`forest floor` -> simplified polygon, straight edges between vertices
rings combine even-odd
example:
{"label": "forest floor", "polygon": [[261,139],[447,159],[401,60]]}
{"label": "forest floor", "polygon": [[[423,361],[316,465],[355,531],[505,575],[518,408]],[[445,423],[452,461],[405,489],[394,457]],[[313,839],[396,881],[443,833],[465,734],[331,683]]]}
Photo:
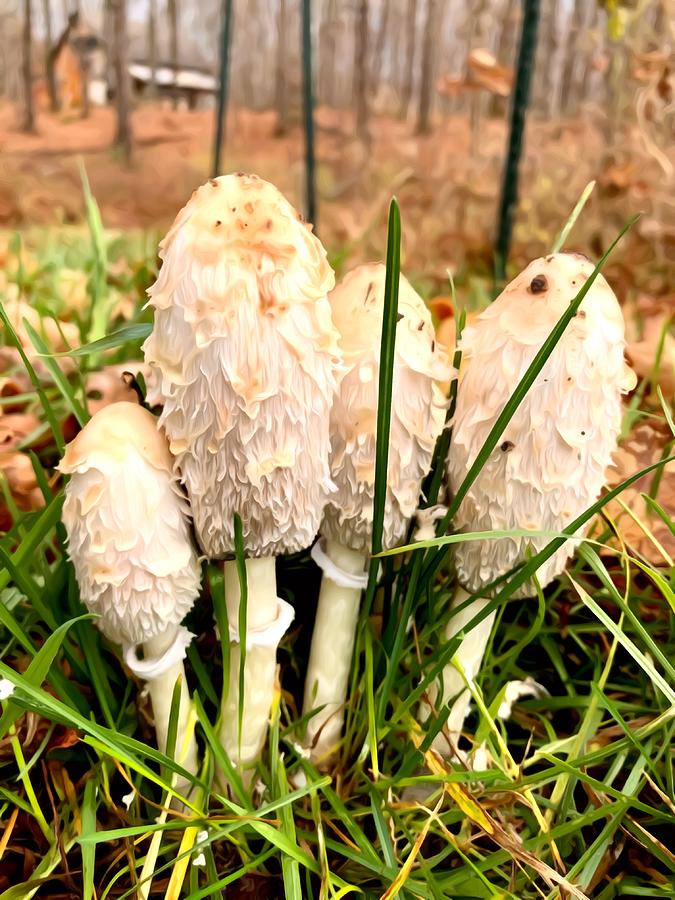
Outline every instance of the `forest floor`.
{"label": "forest floor", "polygon": [[[398,196],[403,216],[403,268],[427,292],[446,292],[448,267],[462,286],[467,279],[490,271],[506,132],[503,120],[486,118],[473,140],[467,116],[448,115],[426,136],[416,136],[411,123],[381,115],[371,120],[369,144],[355,139],[351,113],[322,107],[317,111],[318,231],[338,265],[382,257],[385,240],[386,207],[393,192]],[[116,123],[112,109],[95,107],[87,120],[39,114],[35,136],[18,132],[14,107],[0,105],[0,228],[82,222],[84,211],[78,162],[82,158],[106,228],[166,228],[196,186],[211,173],[213,112],[176,110],[157,104],[139,106],[132,115],[135,146],[130,167],[111,148]],[[675,276],[675,203],[665,186],[663,166],[647,150],[648,142],[638,129],[615,138],[613,149],[605,142],[603,116],[592,114],[579,119],[528,123],[512,258],[515,266],[545,252],[586,184],[596,178],[598,185],[574,233],[574,248],[597,258],[629,216],[640,211],[643,216],[609,264],[608,273],[623,295],[634,287],[653,296],[671,294]],[[301,128],[293,126],[285,136],[275,135],[275,113],[233,109],[229,114],[223,170],[252,170],[276,184],[302,209],[304,172]],[[670,161],[675,165],[675,147],[670,148]]]}
{"label": "forest floor", "polygon": [[[299,707],[318,586],[318,571],[305,554],[279,561],[279,592],[296,605],[296,621],[280,650],[280,685],[267,744],[251,794],[233,780],[234,800],[211,787],[213,766],[224,759],[216,734],[227,645],[216,638],[212,612],[223,596],[221,572],[208,566],[201,596],[186,624],[197,636],[188,653],[188,685],[198,700],[198,733],[205,763],[191,809],[169,810],[166,786],[171,764],[156,749],[148,704],[113,649],[84,619],[58,524],[63,494],[55,464],[82,422],[108,402],[138,399],[120,373],[144,374],[140,342],[151,326],[145,291],[157,275],[157,239],[210,168],[213,114],[144,106],[134,113],[135,150],[131,167],[110,149],[115,125],[111,111],[96,109],[89,120],[60,121],[41,115],[34,137],[15,131],[15,110],[0,106],[0,297],[3,313],[0,371],[0,900],[90,900],[97,898],[232,898],[443,897],[604,900],[675,896],[675,861],[668,837],[675,821],[675,787],[669,754],[675,732],[675,684],[672,574],[675,555],[675,472],[672,403],[675,392],[675,338],[668,330],[675,300],[675,207],[662,170],[637,132],[623,137],[620,152],[608,152],[600,127],[580,122],[529,125],[512,265],[547,252],[588,180],[599,182],[565,245],[598,258],[631,214],[643,213],[603,270],[624,303],[630,361],[640,380],[626,402],[621,445],[608,479],[610,488],[641,471],[642,475],[606,505],[566,575],[534,600],[510,602],[508,583],[474,695],[476,707],[467,723],[476,770],[431,756],[414,712],[437,667],[453,586],[444,548],[420,547],[397,570],[404,602],[380,602],[360,623],[346,731],[327,776],[314,769],[300,749]],[[504,125],[490,119],[472,149],[467,120],[449,117],[427,137],[414,136],[408,123],[382,118],[372,121],[370,148],[355,140],[345,113],[318,110],[319,232],[339,273],[359,261],[385,257],[388,200],[395,192],[403,210],[403,269],[433,306],[440,340],[451,343],[455,331],[446,270],[455,274],[458,303],[472,311],[489,299],[494,231],[505,139]],[[224,170],[257,170],[302,207],[302,131],[275,138],[273,114],[235,110],[230,117]],[[533,676],[544,691],[515,705],[509,718],[500,719],[507,684],[525,686]],[[109,343],[58,363],[43,350],[75,347],[105,334]],[[85,203],[78,159],[84,162],[94,198]],[[420,558],[420,582],[409,574]]]}

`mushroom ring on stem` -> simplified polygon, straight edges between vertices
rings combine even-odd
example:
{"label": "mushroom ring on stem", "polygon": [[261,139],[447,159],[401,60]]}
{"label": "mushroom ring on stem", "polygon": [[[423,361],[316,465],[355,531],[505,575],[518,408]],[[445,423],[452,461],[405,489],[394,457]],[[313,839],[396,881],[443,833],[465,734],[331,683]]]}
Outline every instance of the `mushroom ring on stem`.
{"label": "mushroom ring on stem", "polygon": [[[189,507],[176,478],[168,446],[152,414],[134,402],[118,402],[99,410],[67,447],[58,469],[71,476],[65,488],[63,519],[68,537],[68,554],[73,564],[82,600],[90,611],[99,615],[96,624],[108,639],[122,646],[127,667],[146,681],[152,704],[159,748],[165,753],[174,685],[181,678],[175,759],[192,774],[198,773],[198,758],[183,660],[192,636],[180,623],[200,592],[200,565],[189,535]],[[142,644],[145,658],[139,662],[135,648]],[[176,785],[181,792],[190,786],[181,780]]]}
{"label": "mushroom ring on stem", "polygon": [[[460,506],[453,525],[460,532],[521,529],[558,533],[600,496],[622,422],[622,395],[634,388],[637,379],[624,360],[624,323],[618,300],[605,279],[600,273]],[[463,356],[447,471],[450,490],[457,491],[501,411],[550,332],[594,270],[592,262],[578,253],[558,253],[533,261],[462,334]],[[456,637],[490,600],[484,596],[465,606],[468,598],[548,544],[548,537],[532,536],[457,543],[454,556],[459,586],[452,605],[452,613],[444,639]],[[458,668],[449,663],[443,674],[442,703],[454,699],[445,733],[440,732],[433,746],[446,756],[453,753],[467,713],[470,696]],[[493,612],[465,636],[455,656],[469,682],[476,678],[495,616]],[[536,579],[543,588],[561,574],[576,545],[570,540],[539,568]],[[531,580],[513,594],[516,598],[535,596],[537,589]]]}
{"label": "mushroom ring on stem", "polygon": [[[229,686],[221,736],[230,758],[243,766],[255,762],[263,742],[274,693],[276,646],[293,613],[277,596],[274,557],[308,547],[317,532],[326,499],[333,487],[329,476],[329,413],[335,391],[339,351],[327,296],[335,281],[322,244],[276,187],[255,176],[239,174],[212,179],[196,191],[161,244],[162,269],[149,293],[155,312],[153,332],[144,345],[146,359],[156,374],[156,400],[164,405],[160,417],[190,499],[198,539],[208,558],[223,558],[232,643]],[[234,514],[241,518],[247,577],[247,643],[252,649],[245,662],[242,732],[238,734],[239,676],[239,636],[236,632],[240,592],[234,557]]]}
{"label": "mushroom ring on stem", "polygon": [[[365,586],[372,540],[376,445],[379,363],[386,269],[380,264],[362,266],[349,273],[329,297],[346,366],[331,413],[331,476],[338,489],[325,506],[320,541],[313,547],[313,558],[324,569],[305,688],[304,713],[321,707],[308,722],[307,738],[314,760],[326,760],[339,740],[362,590]],[[430,312],[403,276],[399,285],[398,318],[393,378],[393,394],[383,548],[391,549],[401,542],[418,504],[422,480],[428,471],[436,440],[444,425],[446,403],[437,382],[449,379],[451,370],[441,346],[436,343]]]}

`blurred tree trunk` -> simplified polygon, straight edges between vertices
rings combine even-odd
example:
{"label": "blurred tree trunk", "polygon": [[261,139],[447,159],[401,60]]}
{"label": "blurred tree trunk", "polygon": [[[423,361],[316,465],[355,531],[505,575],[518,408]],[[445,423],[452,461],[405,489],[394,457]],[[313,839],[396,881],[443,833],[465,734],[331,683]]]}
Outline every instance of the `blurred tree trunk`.
{"label": "blurred tree trunk", "polygon": [[563,75],[562,92],[562,101],[566,113],[574,113],[579,107],[584,98],[584,86],[587,82],[587,73],[592,53],[591,41],[587,38],[591,29],[595,10],[593,5],[582,0],[576,0],[570,35],[567,42],[567,53]]}
{"label": "blurred tree trunk", "polygon": [[[519,19],[519,12],[520,4],[519,0],[506,0],[495,55],[498,63],[508,68],[514,67],[516,45],[517,41],[517,26]],[[495,95],[492,100],[490,113],[495,116],[504,117],[508,108],[508,102],[506,98]]]}
{"label": "blurred tree trunk", "polygon": [[278,31],[275,86],[275,106],[277,114],[276,135],[281,136],[285,134],[288,128],[288,111],[287,98],[286,75],[287,60],[286,53],[287,23],[287,11],[286,0],[278,0],[279,4],[278,15]]}
{"label": "blurred tree trunk", "polygon": [[384,49],[389,21],[389,12],[393,0],[383,0],[383,6],[378,31],[376,36],[373,63],[371,73],[371,91],[374,95],[379,87],[382,68]]}
{"label": "blurred tree trunk", "polygon": [[127,57],[127,48],[128,44],[126,10],[126,0],[110,0],[113,19],[113,33],[112,50],[115,79],[115,93],[117,116],[117,125],[114,145],[122,150],[127,162],[131,160],[132,144],[132,134],[130,120],[130,90]]}
{"label": "blurred tree trunk", "polygon": [[[467,38],[466,63],[465,73],[469,74],[468,62],[471,51],[477,49],[488,49],[487,34],[491,18],[489,10],[489,0],[480,0],[477,8],[473,7]],[[481,143],[480,138],[482,130],[482,122],[486,104],[485,92],[481,90],[471,91],[470,108],[470,144],[472,156],[480,155]]]}
{"label": "blurred tree trunk", "polygon": [[415,49],[416,43],[416,30],[417,0],[408,0],[407,6],[406,25],[405,74],[401,91],[400,114],[401,118],[407,117],[413,91]]}
{"label": "blurred tree trunk", "polygon": [[240,70],[239,78],[235,77],[231,80],[234,89],[239,81],[241,89],[241,96],[243,105],[250,109],[254,108],[255,102],[254,72],[258,64],[258,57],[256,53],[247,52],[247,48],[255,41],[253,30],[259,14],[257,0],[249,0],[246,4],[246,14],[241,21],[241,46],[245,50],[238,56],[235,43],[234,48],[233,61],[238,58]]}
{"label": "blurred tree trunk", "polygon": [[81,118],[84,119],[88,118],[90,111],[89,89],[90,75],[90,58],[85,49],[82,49],[79,55],[79,61],[82,80],[82,99]]}
{"label": "blurred tree trunk", "polygon": [[178,21],[177,0],[168,0],[167,11],[169,20],[170,42],[170,55],[174,76],[174,87],[173,104],[174,110],[178,105],[178,94],[175,88],[179,63],[178,32]]}
{"label": "blurred tree trunk", "polygon": [[32,17],[31,0],[24,0],[24,15],[22,39],[22,74],[24,97],[24,104],[22,130],[26,132],[31,133],[35,131],[35,123],[33,93],[32,62]]}
{"label": "blurred tree trunk", "polygon": [[336,30],[337,25],[336,12],[336,0],[328,0],[325,15],[320,27],[319,73],[320,79],[320,98],[328,104],[333,106],[337,103],[336,80],[336,49],[337,45]]}
{"label": "blurred tree trunk", "polygon": [[368,0],[359,0],[355,25],[354,58],[354,86],[353,90],[356,113],[356,133],[361,138],[368,138]]}
{"label": "blurred tree trunk", "polygon": [[430,120],[433,75],[434,49],[435,45],[434,34],[436,20],[437,0],[427,0],[426,16],[424,28],[422,51],[422,61],[417,126],[417,134],[423,134],[428,133]]}
{"label": "blurred tree trunk", "polygon": [[151,97],[155,97],[157,93],[157,86],[156,82],[157,72],[157,56],[156,23],[157,15],[156,0],[149,0],[147,28],[147,45],[148,61],[150,69],[150,80],[147,93]]}
{"label": "blurred tree trunk", "polygon": [[554,0],[550,5],[544,4],[542,9],[548,9],[548,18],[542,22],[541,32],[543,39],[539,43],[537,58],[537,68],[540,74],[534,81],[540,88],[534,101],[547,120],[555,118],[558,108],[555,78],[557,57],[560,44],[558,28],[559,16],[559,0]]}
{"label": "blurred tree trunk", "polygon": [[572,95],[573,78],[577,60],[581,54],[583,15],[582,8],[590,5],[584,0],[575,0],[570,14],[561,82],[561,104],[563,112],[571,112],[575,104]]}
{"label": "blurred tree trunk", "polygon": [[52,48],[53,40],[51,9],[51,0],[43,0],[43,10],[45,29],[45,53],[44,58],[46,80],[49,97],[51,112],[57,112],[59,105],[54,66],[51,52]]}

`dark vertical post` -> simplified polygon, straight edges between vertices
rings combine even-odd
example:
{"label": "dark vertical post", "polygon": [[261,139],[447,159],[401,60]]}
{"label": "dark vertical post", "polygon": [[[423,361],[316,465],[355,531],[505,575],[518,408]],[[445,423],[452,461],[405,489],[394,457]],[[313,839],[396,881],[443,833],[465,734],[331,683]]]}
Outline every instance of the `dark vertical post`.
{"label": "dark vertical post", "polygon": [[314,225],[315,231],[317,226],[316,215],[314,130],[314,104],[312,75],[311,0],[302,0],[302,36],[303,102],[305,141],[306,205],[306,219]]}
{"label": "dark vertical post", "polygon": [[28,133],[35,132],[35,118],[33,96],[32,44],[32,17],[31,0],[24,0],[24,14],[22,36],[22,70],[24,94],[24,105],[22,130]]}
{"label": "dark vertical post", "polygon": [[495,275],[496,287],[504,283],[506,275],[506,265],[511,239],[514,216],[517,208],[519,167],[522,150],[524,130],[529,97],[531,79],[535,58],[539,17],[539,0],[523,0],[523,13],[521,35],[517,61],[516,80],[512,100],[508,146],[503,176],[500,208],[498,220],[498,231],[495,248]]}
{"label": "dark vertical post", "polygon": [[218,91],[217,102],[215,139],[212,172],[212,177],[217,177],[220,173],[222,153],[225,139],[228,91],[229,62],[233,15],[232,0],[223,0],[222,7],[221,41]]}

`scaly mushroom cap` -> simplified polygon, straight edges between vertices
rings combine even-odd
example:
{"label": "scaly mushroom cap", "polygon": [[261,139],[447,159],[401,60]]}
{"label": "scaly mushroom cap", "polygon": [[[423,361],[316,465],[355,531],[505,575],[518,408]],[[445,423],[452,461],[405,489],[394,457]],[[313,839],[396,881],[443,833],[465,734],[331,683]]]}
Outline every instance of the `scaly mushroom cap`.
{"label": "scaly mushroom cap", "polygon": [[[346,368],[331,413],[331,475],[338,489],[326,506],[321,531],[324,536],[365,554],[370,551],[372,534],[379,364],[386,270],[382,264],[362,265],[351,272],[329,296]],[[396,546],[404,536],[409,521],[417,507],[422,479],[429,469],[435,442],[443,427],[446,403],[437,382],[449,379],[451,370],[442,348],[436,341],[430,313],[424,303],[402,275],[400,281],[388,467],[388,486],[383,537],[384,549]]]}
{"label": "scaly mushroom cap", "polygon": [[190,498],[197,533],[204,551],[211,559],[233,555],[233,513],[241,515],[246,554],[254,557],[294,552],[308,545],[316,534],[328,492],[332,489],[328,468],[330,407],[335,391],[335,369],[339,356],[327,295],[335,280],[322,245],[275,187],[255,176],[238,174],[211,180],[194,193],[161,245],[162,267],[157,281],[149,292],[155,312],[154,331],[143,346],[148,363],[158,372],[156,400],[164,405],[160,418]]}
{"label": "scaly mushroom cap", "polygon": [[[527,529],[558,532],[588,508],[601,492],[622,420],[621,395],[635,387],[635,376],[624,361],[624,323],[618,301],[603,276],[599,275],[543,368],[460,507],[455,522],[458,530]],[[461,344],[464,352],[448,467],[451,491],[456,491],[477,455],[495,421],[542,344],[595,267],[581,254],[559,253],[533,261],[463,333]],[[544,536],[457,544],[455,558],[459,582],[467,589],[475,592],[524,559],[528,545],[536,552],[550,541]],[[561,573],[575,546],[568,542],[538,570],[538,581],[544,586]],[[522,587],[516,596],[531,596],[535,591],[532,582]]]}
{"label": "scaly mushroom cap", "polygon": [[184,618],[199,592],[200,568],[188,531],[189,508],[173,473],[173,462],[164,436],[158,431],[155,417],[136,403],[118,402],[100,410],[68,446],[58,469],[71,477],[65,489],[63,519],[68,536],[68,553],[74,566],[82,600],[90,611],[101,616],[96,622],[105,635],[117,643],[134,644],[148,640]]}

